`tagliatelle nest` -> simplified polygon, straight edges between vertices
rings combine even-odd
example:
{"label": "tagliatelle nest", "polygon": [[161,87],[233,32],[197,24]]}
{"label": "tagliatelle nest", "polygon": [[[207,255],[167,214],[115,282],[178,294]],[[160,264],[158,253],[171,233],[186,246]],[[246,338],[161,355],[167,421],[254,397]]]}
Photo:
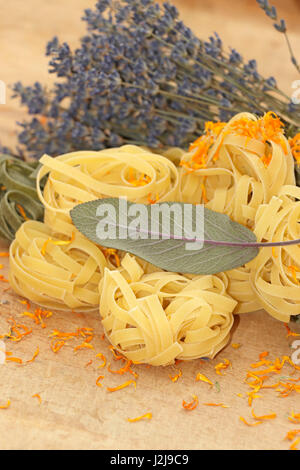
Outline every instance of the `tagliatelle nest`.
{"label": "tagliatelle nest", "polygon": [[267,113],[263,118],[257,119],[254,115],[247,113],[240,113],[235,116],[227,123],[207,123],[207,130],[205,134],[192,144],[188,153],[181,158],[181,167],[180,190],[183,202],[194,203],[203,203],[209,209],[229,215],[235,221],[253,230],[256,212],[261,204],[267,204],[273,196],[277,196],[283,185],[295,185],[294,161],[289,144],[283,132],[281,121],[271,113]]}
{"label": "tagliatelle nest", "polygon": [[[40,162],[42,166],[37,178],[39,197],[45,208],[45,216],[44,221],[56,232],[71,236],[72,227],[69,212],[77,204],[107,197],[126,197],[130,202],[149,203],[178,200],[179,175],[176,167],[171,161],[164,157],[139,147],[131,145],[127,145],[119,148],[102,150],[97,152],[87,151],[80,151],[52,158],[46,155],[41,158]],[[48,178],[43,194],[39,187],[40,181],[48,173]]]}
{"label": "tagliatelle nest", "polygon": [[10,247],[10,264],[9,279],[12,287],[18,294],[44,307],[63,310],[77,309],[81,311],[94,310],[99,306],[99,293],[98,286],[105,268],[108,264],[100,248],[76,232],[75,238],[68,241],[62,236],[58,238],[53,236],[51,229],[41,222],[27,221],[20,228],[16,234],[16,238]]}
{"label": "tagliatelle nest", "polygon": [[151,364],[156,366],[171,364],[177,359],[189,360],[204,357],[213,358],[228,342],[231,328],[233,324],[233,311],[237,303],[226,294],[226,287],[222,279],[216,276],[196,276],[192,280],[185,276],[174,273],[158,271],[146,275],[134,257],[127,254],[122,261],[122,270],[105,270],[104,278],[100,286],[100,313],[105,331],[109,340],[124,356],[133,361]]}
{"label": "tagliatelle nest", "polygon": [[[235,269],[226,273],[229,281],[228,293],[239,302],[235,313],[247,313],[263,308],[271,315],[280,321],[289,322],[291,315],[300,315],[300,247],[295,245],[281,247],[265,248],[260,251],[257,257],[245,266]],[[279,192],[279,197],[274,196],[268,204],[261,205],[256,214],[254,231],[258,241],[271,242],[290,241],[300,238],[300,228],[299,224],[300,212],[300,188],[290,185],[285,185]]]}
{"label": "tagliatelle nest", "polygon": [[[278,320],[288,322],[291,315],[300,315],[300,245],[291,245],[281,247],[265,248],[259,252],[258,256],[249,263],[251,285],[254,293],[263,308]],[[259,241],[288,241],[300,238],[300,188],[293,186],[286,186],[281,189],[278,197],[273,197],[268,205],[261,205],[257,212],[254,231]],[[298,199],[297,203],[294,198]]]}

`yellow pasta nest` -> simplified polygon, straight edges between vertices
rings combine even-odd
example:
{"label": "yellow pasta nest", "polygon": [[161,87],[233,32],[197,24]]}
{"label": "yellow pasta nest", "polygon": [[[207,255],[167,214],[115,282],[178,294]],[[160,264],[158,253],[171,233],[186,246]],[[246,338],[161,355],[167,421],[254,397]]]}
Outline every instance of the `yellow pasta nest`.
{"label": "yellow pasta nest", "polygon": [[[277,116],[272,113],[268,113],[260,119],[249,113],[242,113],[235,116],[227,123],[206,123],[206,133],[198,139],[191,145],[190,151],[181,158],[180,192],[182,201],[191,203],[202,202],[209,209],[229,215],[233,220],[244,225],[253,230],[256,235],[261,236],[257,229],[258,217],[263,207],[266,208],[272,199],[282,193],[287,186],[297,191],[295,184],[294,161],[290,146],[283,132],[283,125]],[[255,283],[251,280],[254,271],[248,265],[226,272],[229,282],[228,293],[239,302],[234,313],[241,313],[252,312],[263,307],[270,313],[278,318],[286,320],[297,309],[294,305],[292,312],[287,313],[287,304],[281,315],[273,306],[275,299],[271,304],[266,301],[265,292],[253,287]],[[273,251],[263,248],[260,252],[260,258]],[[274,241],[265,237],[259,241]],[[286,252],[282,248],[281,253]]]}
{"label": "yellow pasta nest", "polygon": [[150,274],[144,274],[143,270],[134,257],[127,254],[123,260],[121,269],[112,271],[106,269],[101,285],[100,310],[103,326],[110,341],[120,352],[133,361],[151,364],[156,366],[171,364],[177,359],[189,360],[201,357],[214,357],[228,342],[231,328],[233,324],[233,311],[236,305],[236,301],[226,294],[226,286],[220,277],[214,276],[196,276],[191,280],[185,276],[174,273],[158,271]]}
{"label": "yellow pasta nest", "polygon": [[[37,181],[39,197],[45,208],[45,223],[51,227],[53,231],[70,236],[73,229],[69,212],[76,204],[107,197],[126,197],[129,201],[148,204],[160,201],[174,201],[178,200],[179,176],[177,168],[171,161],[164,157],[133,145],[127,145],[119,148],[102,150],[97,152],[81,151],[64,155],[54,158],[44,155],[40,161],[43,165],[38,175]],[[43,194],[40,188],[40,181],[48,173],[48,178]]]}
{"label": "yellow pasta nest", "polygon": [[[300,245],[291,245],[281,247],[261,249],[257,257],[249,263],[250,275],[250,280],[253,292],[263,308],[278,320],[288,322],[291,315],[300,315]],[[269,204],[263,205],[258,209],[255,221],[255,231],[258,241],[274,242],[295,240],[300,238],[300,188],[293,186],[284,186],[279,192],[278,197],[273,197]],[[298,201],[293,201],[296,196]]]}
{"label": "yellow pasta nest", "polygon": [[108,265],[105,257],[99,248],[78,233],[70,240],[65,240],[63,236],[54,237],[51,229],[41,222],[27,221],[19,229],[13,242],[10,247],[10,267],[9,278],[11,286],[17,293],[42,306],[60,310],[77,309],[83,311],[94,310],[98,308],[99,302],[99,293],[98,286],[105,269]]}
{"label": "yellow pasta nest", "polygon": [[183,202],[196,203],[204,203],[209,209],[229,215],[233,220],[250,228],[254,228],[254,222],[257,210],[260,205],[268,203],[273,196],[278,194],[283,185],[295,185],[294,161],[289,144],[283,133],[281,121],[270,113],[258,120],[254,115],[247,113],[242,113],[233,117],[227,124],[221,123],[207,125],[206,133],[191,145],[190,152],[183,156],[181,162],[182,167],[180,180],[181,196]]}
{"label": "yellow pasta nest", "polygon": [[[290,321],[290,315],[300,315],[300,247],[296,245],[285,246],[261,249],[257,257],[245,266],[233,270],[226,273],[229,281],[228,293],[239,302],[235,313],[251,312],[263,308],[276,319],[286,322]],[[259,207],[256,214],[254,232],[259,242],[273,242],[290,241],[300,238],[300,188],[290,185],[281,187],[278,197],[273,196],[270,202]]]}

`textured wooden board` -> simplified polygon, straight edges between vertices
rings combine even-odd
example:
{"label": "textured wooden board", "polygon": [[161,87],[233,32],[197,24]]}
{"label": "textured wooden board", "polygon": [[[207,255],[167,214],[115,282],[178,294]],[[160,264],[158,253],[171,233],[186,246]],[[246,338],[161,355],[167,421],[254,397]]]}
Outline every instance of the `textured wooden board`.
{"label": "textured wooden board", "polygon": [[[236,321],[232,341],[243,345],[237,351],[229,345],[216,359],[202,364],[198,361],[177,365],[182,369],[183,376],[174,384],[168,376],[176,373],[176,367],[155,367],[135,366],[135,371],[139,373],[136,391],[133,386],[117,392],[111,393],[106,390],[107,386],[113,387],[133,377],[113,375],[104,369],[97,369],[96,353],[102,352],[111,362],[115,369],[119,367],[113,360],[106,341],[101,339],[103,330],[97,313],[80,315],[58,312],[46,321],[47,327],[33,325],[33,333],[19,343],[6,342],[6,349],[24,360],[31,359],[36,348],[40,347],[40,354],[32,364],[22,365],[11,363],[0,365],[0,404],[4,404],[8,398],[12,401],[9,410],[0,410],[0,449],[82,449],[287,449],[288,445],[284,438],[287,431],[296,427],[287,421],[287,414],[294,410],[300,412],[299,393],[285,399],[279,398],[273,390],[263,390],[261,398],[254,401],[254,409],[258,415],[276,411],[278,418],[251,429],[238,420],[240,415],[251,421],[247,397],[248,387],[243,382],[250,363],[257,361],[259,353],[268,349],[272,358],[291,353],[284,326],[263,312],[247,315]],[[55,329],[71,332],[82,326],[94,328],[96,335],[93,343],[95,350],[84,350],[74,353],[74,347],[79,341],[69,342],[57,355],[51,351],[49,334]],[[1,305],[0,324],[0,334],[8,331],[8,320],[12,317],[28,326],[32,326],[32,320],[18,317],[25,307],[11,290],[4,291],[8,285],[0,282],[0,299],[9,303]],[[232,362],[232,367],[223,377],[216,375],[214,366],[226,358]],[[220,392],[205,383],[194,381],[199,371],[220,384]],[[182,400],[190,401],[195,393],[199,398],[200,404],[196,410],[188,412],[182,408]],[[139,416],[147,412],[153,412],[153,420],[129,424],[126,419]],[[227,404],[230,408],[215,408],[202,405],[210,402]],[[103,388],[96,387],[95,381],[100,374],[104,375]],[[39,393],[43,401],[41,405],[32,395]],[[291,370],[287,367],[281,375],[289,374]],[[7,276],[7,268],[1,271]],[[85,367],[91,359],[92,365]]]}
{"label": "textured wooden board", "polygon": [[[285,399],[278,398],[273,391],[263,391],[263,398],[255,400],[255,410],[258,415],[276,411],[279,418],[250,429],[238,420],[240,415],[250,420],[250,411],[246,396],[248,388],[243,382],[250,363],[255,362],[262,351],[269,350],[272,357],[291,353],[290,342],[286,337],[284,326],[262,312],[244,316],[235,325],[232,341],[243,345],[236,351],[230,345],[213,361],[203,364],[196,361],[181,365],[183,376],[174,384],[168,376],[175,373],[175,367],[159,368],[136,367],[139,377],[136,391],[131,387],[115,393],[106,392],[106,387],[122,383],[124,377],[115,376],[105,371],[104,388],[95,386],[96,379],[103,370],[96,367],[95,354],[101,352],[110,358],[108,342],[101,340],[102,328],[97,313],[80,316],[70,312],[65,314],[55,313],[47,322],[47,328],[33,326],[33,334],[17,344],[6,341],[7,350],[24,359],[30,359],[38,345],[41,351],[34,363],[23,366],[11,363],[0,365],[0,405],[11,399],[11,407],[7,410],[0,410],[0,449],[228,449],[288,449],[289,443],[283,440],[287,431],[296,426],[288,422],[286,414],[294,410],[300,412],[299,394]],[[52,78],[47,75],[47,61],[44,55],[45,42],[55,34],[75,45],[83,31],[83,26],[80,22],[81,10],[94,5],[94,0],[54,0],[50,2],[43,0],[15,0],[1,5],[0,25],[1,79],[8,84],[20,79],[30,83],[37,79],[51,84]],[[284,42],[273,30],[268,20],[262,16],[252,0],[248,2],[212,0],[179,0],[174,2],[180,7],[184,20],[204,38],[216,29],[227,44],[237,48],[248,58],[257,57],[264,74],[277,76],[282,87],[289,93],[292,80],[297,78],[288,62]],[[56,355],[50,349],[49,335],[54,328],[73,332],[79,325],[95,328],[94,351],[82,351],[75,354],[71,342]],[[8,145],[16,141],[15,120],[21,120],[24,114],[16,102],[9,98],[6,106],[0,107],[0,139]],[[0,305],[0,335],[8,330],[7,320],[11,317],[20,320],[18,316],[25,308],[11,290],[5,291],[7,284],[0,282],[0,300],[9,303]],[[299,13],[298,1],[277,1],[290,16],[291,38],[296,44]],[[222,378],[215,374],[214,366],[225,358],[231,359],[233,367]],[[213,382],[219,381],[221,389],[219,393],[204,383],[194,381],[198,371],[207,375]],[[182,400],[190,401],[192,393],[198,395],[200,404],[196,410],[187,413],[181,406]],[[127,423],[127,417],[135,417],[150,411],[154,414],[151,422]],[[207,402],[222,402],[231,407],[227,409],[207,407],[201,404]],[[7,259],[2,259],[6,267],[0,272],[7,275]],[[40,393],[42,404],[31,396]],[[33,325],[30,319],[21,319],[28,326]],[[0,252],[8,248],[1,243]],[[92,358],[94,364],[85,367]],[[244,398],[237,397],[237,393],[242,393]]]}

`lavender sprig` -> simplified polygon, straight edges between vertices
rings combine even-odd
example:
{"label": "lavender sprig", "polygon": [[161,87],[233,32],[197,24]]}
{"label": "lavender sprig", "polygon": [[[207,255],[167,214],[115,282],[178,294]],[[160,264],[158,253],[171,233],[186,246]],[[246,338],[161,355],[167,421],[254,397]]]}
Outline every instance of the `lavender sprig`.
{"label": "lavender sprig", "polygon": [[270,6],[268,0],[257,0],[257,2],[261,8],[265,11],[266,15],[276,22],[273,23],[274,28],[279,32],[283,34],[284,34],[287,44],[291,59],[291,61],[299,73],[300,73],[300,67],[294,54],[289,38],[287,34],[287,29],[286,24],[284,19],[279,19],[277,15],[277,11],[275,7],[276,6]]}
{"label": "lavender sprig", "polygon": [[34,116],[31,121],[21,123],[22,130],[18,136],[22,151],[28,156],[38,158],[45,152],[54,155],[82,149],[99,149],[130,143],[159,148],[170,146],[185,147],[201,133],[206,120],[227,121],[237,112],[248,111],[261,115],[270,109],[277,113],[286,121],[288,134],[293,134],[300,125],[300,106],[293,104],[288,96],[279,90],[273,77],[266,79],[259,74],[255,60],[244,62],[242,56],[234,49],[225,51],[217,32],[207,40],[198,39],[180,19],[177,9],[167,2],[161,7],[153,0],[99,0],[93,10],[86,10],[83,18],[87,25],[87,33],[81,40],[80,47],[73,52],[66,43],[61,44],[56,37],[48,43],[46,53],[50,58],[50,72],[56,74],[59,79],[50,90],[38,83],[26,88],[19,82],[14,87],[14,93],[28,109],[29,114]]}

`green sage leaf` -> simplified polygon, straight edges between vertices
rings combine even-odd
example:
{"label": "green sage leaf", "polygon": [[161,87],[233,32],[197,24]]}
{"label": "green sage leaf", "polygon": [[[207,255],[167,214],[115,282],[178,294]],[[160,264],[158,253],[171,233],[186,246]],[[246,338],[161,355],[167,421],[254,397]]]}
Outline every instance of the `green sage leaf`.
{"label": "green sage leaf", "polygon": [[[234,222],[226,215],[204,208],[204,231],[203,238],[204,244],[202,248],[186,250],[187,237],[175,238],[164,238],[162,217],[159,222],[159,239],[153,239],[153,233],[150,228],[152,224],[151,213],[151,205],[139,204],[147,211],[148,227],[140,227],[139,229],[147,239],[132,239],[128,237],[124,239],[120,239],[120,231],[125,229],[124,222],[120,223],[120,219],[126,220],[126,229],[135,223],[136,217],[120,214],[119,198],[106,198],[78,205],[69,212],[74,224],[81,233],[91,240],[103,246],[128,252],[137,256],[164,270],[184,273],[199,274],[212,274],[229,270],[244,265],[255,257],[258,253],[258,247],[247,245],[256,242],[256,237],[251,231],[242,225]],[[107,207],[107,203],[111,206],[117,217],[115,221],[111,219],[110,225],[116,229],[117,238],[98,238],[97,233],[97,226],[101,219],[97,214],[101,205]],[[171,237],[175,236],[175,224],[178,229],[178,220],[174,218],[174,214],[171,210],[168,215],[164,214],[164,223],[169,222]],[[154,205],[161,209],[164,204],[170,207],[174,204],[184,206],[197,207],[190,204],[167,202]],[[135,203],[127,202],[128,212]],[[240,243],[242,246],[225,246],[231,243]]]}

